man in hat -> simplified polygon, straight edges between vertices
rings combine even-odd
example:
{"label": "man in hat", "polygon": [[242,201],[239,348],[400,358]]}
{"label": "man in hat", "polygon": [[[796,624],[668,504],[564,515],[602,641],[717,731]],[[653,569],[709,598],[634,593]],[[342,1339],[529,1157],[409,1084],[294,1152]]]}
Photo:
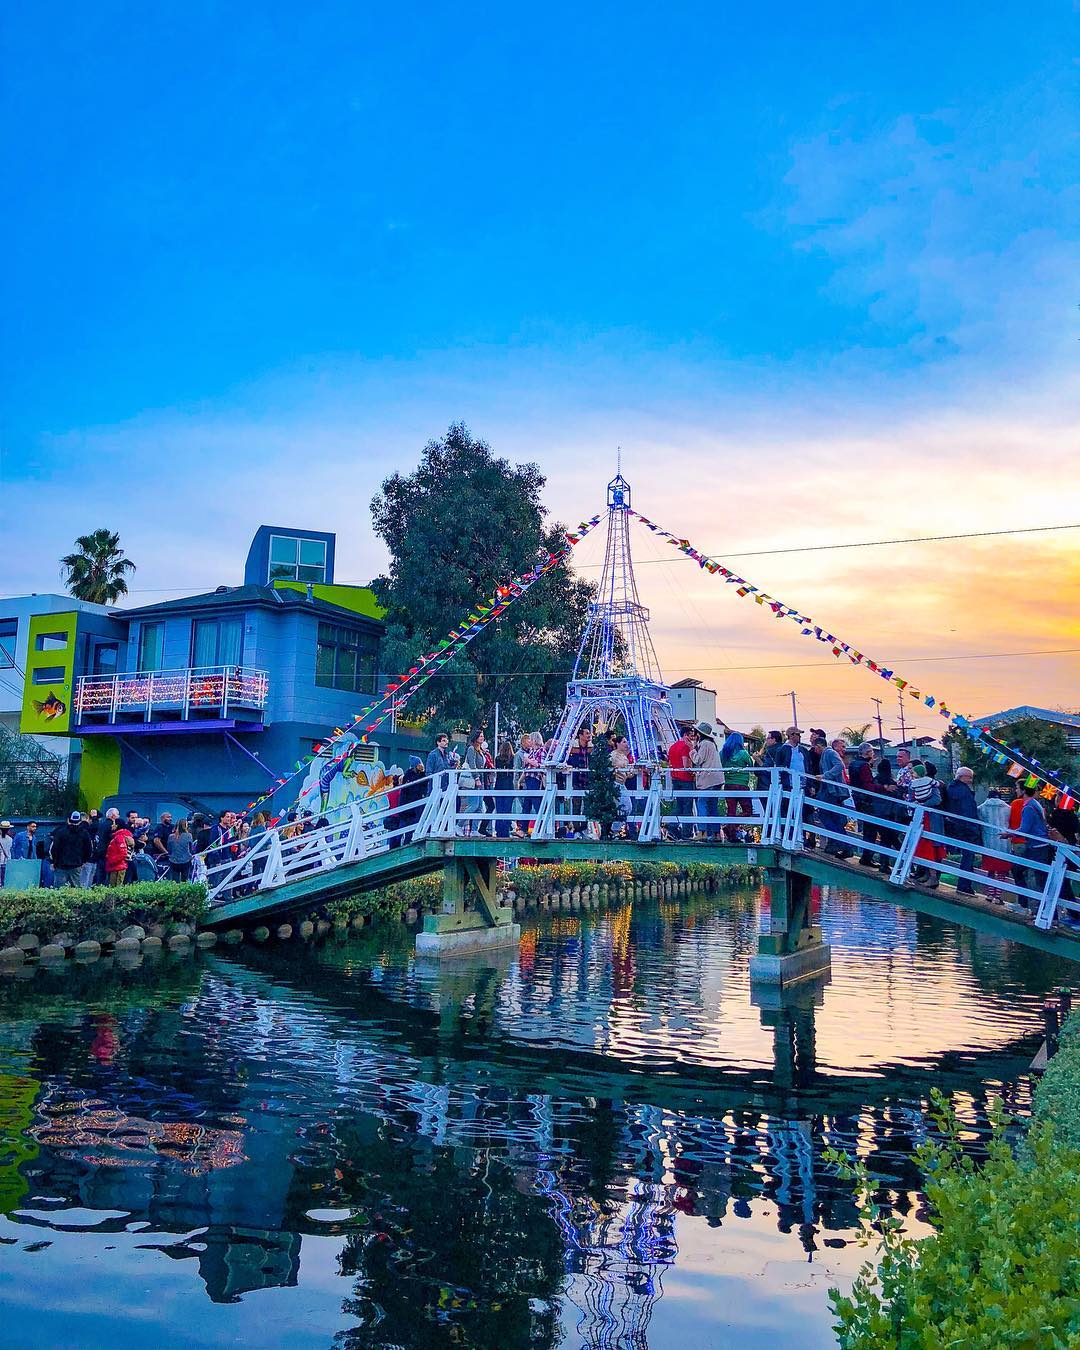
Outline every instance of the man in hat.
{"label": "man in hat", "polygon": [[[711,822],[721,815],[719,800],[724,778],[719,751],[715,739],[715,728],[705,720],[695,723],[691,731],[692,742],[691,761],[694,771],[698,815]],[[720,832],[720,827],[712,823],[706,823],[702,829],[707,838],[716,839]]]}
{"label": "man in hat", "polygon": [[816,841],[813,835],[805,832],[805,826],[813,822],[813,810],[807,777],[811,770],[811,761],[808,749],[802,744],[802,730],[792,725],[787,729],[785,742],[776,753],[775,764],[781,771],[782,786],[787,791],[791,791],[796,780],[800,781],[806,794],[803,806],[804,842],[808,848],[815,848]]}
{"label": "man in hat", "polygon": [[50,845],[50,857],[53,869],[54,885],[60,887],[79,887],[82,867],[92,859],[93,848],[87,831],[82,828],[82,817],[80,811],[72,811],[67,822],[58,826],[53,833]]}
{"label": "man in hat", "polygon": [[404,832],[400,837],[403,844],[410,842],[415,828],[420,818],[423,808],[421,804],[426,795],[425,772],[424,760],[418,755],[410,754],[407,768],[402,777],[398,796],[399,804],[399,826]]}

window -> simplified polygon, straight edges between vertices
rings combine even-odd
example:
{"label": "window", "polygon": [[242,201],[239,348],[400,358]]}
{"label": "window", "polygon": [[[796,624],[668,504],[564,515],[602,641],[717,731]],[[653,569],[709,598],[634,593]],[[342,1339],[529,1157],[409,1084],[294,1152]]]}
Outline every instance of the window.
{"label": "window", "polygon": [[68,675],[64,667],[59,667],[39,667],[32,670],[32,684],[39,685],[63,684]]}
{"label": "window", "polygon": [[353,693],[369,693],[375,690],[378,641],[376,636],[363,633],[358,630],[334,624],[320,622],[318,626],[315,678],[315,684],[320,687],[344,690]]}
{"label": "window", "polygon": [[138,662],[137,669],[141,671],[155,671],[163,669],[164,624],[160,622],[154,623],[144,623],[140,624]]}
{"label": "window", "polygon": [[41,652],[65,650],[69,643],[69,635],[63,631],[55,633],[40,633],[35,636],[35,650]]}
{"label": "window", "polygon": [[94,649],[92,674],[97,675],[112,675],[117,673],[119,661],[119,645],[115,643],[98,643]]}
{"label": "window", "polygon": [[235,665],[241,664],[243,618],[196,620],[193,628],[192,665],[196,667]]}
{"label": "window", "polygon": [[18,628],[18,619],[0,619],[0,668],[10,668],[15,666],[15,650]]}
{"label": "window", "polygon": [[270,539],[269,567],[268,578],[271,582],[278,579],[317,583],[324,583],[326,574],[326,541],[274,535]]}

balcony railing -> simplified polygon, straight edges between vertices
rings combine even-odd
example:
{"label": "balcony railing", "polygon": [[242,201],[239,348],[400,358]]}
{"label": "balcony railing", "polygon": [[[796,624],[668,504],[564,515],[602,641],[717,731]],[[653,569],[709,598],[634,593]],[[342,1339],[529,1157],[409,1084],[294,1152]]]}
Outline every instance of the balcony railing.
{"label": "balcony railing", "polygon": [[82,676],[76,681],[75,712],[76,722],[130,722],[134,717],[150,723],[158,713],[182,720],[213,714],[225,719],[233,711],[262,711],[266,706],[270,679],[265,671],[243,666],[211,666],[147,672]]}

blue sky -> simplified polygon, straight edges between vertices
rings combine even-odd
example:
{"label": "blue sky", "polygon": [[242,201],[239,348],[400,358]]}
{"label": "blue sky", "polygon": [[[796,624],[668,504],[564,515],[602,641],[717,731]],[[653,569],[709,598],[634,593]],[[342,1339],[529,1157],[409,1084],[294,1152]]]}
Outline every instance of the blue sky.
{"label": "blue sky", "polygon": [[[423,441],[460,416],[511,458],[537,458],[549,473],[551,506],[565,518],[595,508],[615,444],[623,444],[644,507],[713,547],[807,541],[822,525],[811,504],[833,502],[835,538],[926,532],[977,516],[988,528],[1062,520],[1064,457],[1074,453],[1076,134],[1067,5],[969,4],[415,6],[191,4],[182,8],[97,3],[8,13],[3,87],[6,285],[2,451],[4,533],[14,541],[4,592],[50,589],[72,534],[102,523],[121,530],[145,595],[233,579],[254,526],[273,517],[342,531],[342,565],[363,579],[382,556],[367,532],[367,501],[385,470],[410,465]],[[872,627],[870,605],[847,573],[792,566],[786,576]],[[658,644],[682,670],[694,662],[693,622],[672,622]],[[892,561],[941,575],[940,555]]]}

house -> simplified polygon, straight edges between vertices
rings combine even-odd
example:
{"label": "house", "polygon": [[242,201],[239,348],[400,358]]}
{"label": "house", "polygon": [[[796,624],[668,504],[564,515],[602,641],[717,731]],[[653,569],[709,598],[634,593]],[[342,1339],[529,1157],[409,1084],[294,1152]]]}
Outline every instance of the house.
{"label": "house", "polygon": [[78,779],[80,742],[70,735],[73,670],[84,666],[89,645],[94,637],[124,632],[113,608],[77,600],[69,596],[44,593],[0,600],[0,728],[9,733],[26,732],[58,762],[60,780],[66,782]]}
{"label": "house", "polygon": [[716,723],[716,691],[705,687],[702,682],[694,678],[685,678],[670,685],[670,703],[675,720],[681,722],[707,722],[711,725]]}
{"label": "house", "polygon": [[997,739],[1007,740],[1006,727],[1023,719],[1044,722],[1061,729],[1064,734],[1070,751],[1074,754],[1080,753],[1080,715],[1054,710],[1044,709],[1028,705],[1022,705],[1014,708],[972,720],[972,726],[988,729]]}
{"label": "house", "polygon": [[335,536],[328,533],[262,526],[251,542],[243,584],[149,605],[87,617],[69,600],[67,614],[36,615],[27,634],[33,650],[25,687],[36,696],[23,706],[22,729],[46,736],[63,734],[82,739],[80,799],[87,806],[116,803],[148,815],[242,806],[288,772],[332,727],[347,725],[381,686],[378,667],[382,614],[370,589],[334,583]]}

